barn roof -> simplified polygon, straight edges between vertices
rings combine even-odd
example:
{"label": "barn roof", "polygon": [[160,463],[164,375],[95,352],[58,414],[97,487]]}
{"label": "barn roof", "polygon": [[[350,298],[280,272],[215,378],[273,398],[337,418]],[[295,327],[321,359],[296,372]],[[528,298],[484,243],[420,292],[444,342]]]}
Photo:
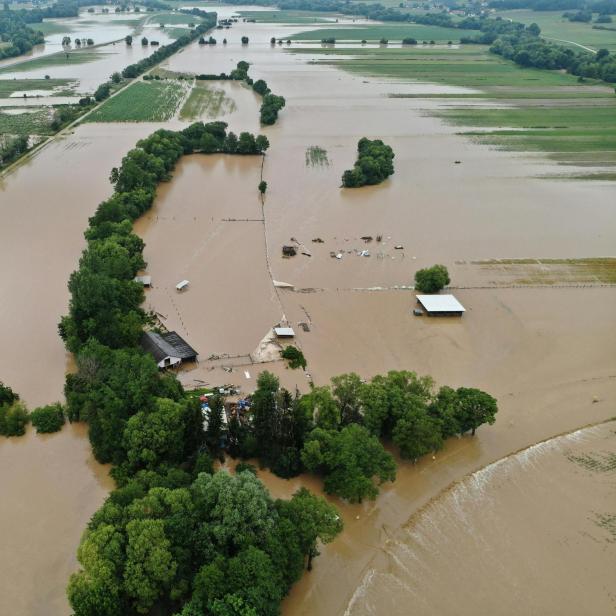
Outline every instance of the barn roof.
{"label": "barn roof", "polygon": [[191,359],[195,359],[198,354],[184,339],[175,332],[171,332],[160,334],[150,331],[143,333],[141,340],[141,345],[143,349],[153,355],[157,363],[168,357],[177,357],[183,360]]}

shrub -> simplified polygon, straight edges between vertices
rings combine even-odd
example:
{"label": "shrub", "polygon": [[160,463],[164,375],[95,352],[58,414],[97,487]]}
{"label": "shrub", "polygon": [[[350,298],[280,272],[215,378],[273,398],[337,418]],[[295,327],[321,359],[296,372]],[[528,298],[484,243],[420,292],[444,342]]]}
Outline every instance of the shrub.
{"label": "shrub", "polygon": [[239,473],[244,472],[246,471],[251,473],[256,476],[257,474],[257,470],[256,466],[247,462],[241,461],[242,462],[238,463],[235,469],[236,474]]}
{"label": "shrub", "polygon": [[450,283],[450,279],[447,268],[443,265],[435,265],[431,267],[419,270],[415,273],[415,288],[420,291],[426,293],[436,293]]}
{"label": "shrub", "polygon": [[20,436],[24,434],[26,426],[29,420],[29,416],[27,410],[23,404],[17,401],[10,405],[0,406],[0,434],[8,437],[13,436]]}
{"label": "shrub", "polygon": [[33,425],[36,429],[37,433],[51,433],[59,431],[65,423],[64,411],[62,405],[58,403],[54,404],[36,408],[30,415],[30,419]]}
{"label": "shrub", "polygon": [[293,369],[301,368],[305,369],[307,364],[306,360],[301,350],[294,346],[290,345],[283,350],[281,356],[289,361],[289,366]]}

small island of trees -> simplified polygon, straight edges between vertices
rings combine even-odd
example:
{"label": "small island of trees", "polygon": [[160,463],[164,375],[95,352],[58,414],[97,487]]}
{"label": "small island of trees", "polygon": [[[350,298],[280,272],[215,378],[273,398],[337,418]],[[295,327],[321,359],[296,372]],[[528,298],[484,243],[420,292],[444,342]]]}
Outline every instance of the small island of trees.
{"label": "small island of trees", "polygon": [[345,171],[342,177],[342,185],[347,188],[360,187],[366,185],[372,185],[381,183],[394,172],[393,160],[394,156],[393,150],[381,140],[370,140],[364,137],[358,141],[358,158],[352,170]]}

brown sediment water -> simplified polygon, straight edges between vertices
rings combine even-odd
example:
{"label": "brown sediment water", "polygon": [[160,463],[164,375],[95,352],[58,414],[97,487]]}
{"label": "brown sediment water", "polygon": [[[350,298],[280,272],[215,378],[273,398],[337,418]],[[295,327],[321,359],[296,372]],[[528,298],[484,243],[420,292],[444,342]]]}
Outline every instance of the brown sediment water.
{"label": "brown sediment water", "polygon": [[70,613],[65,588],[70,574],[77,569],[76,551],[81,536],[90,517],[102,503],[113,483],[108,474],[108,467],[98,464],[93,458],[86,435],[87,427],[82,424],[69,424],[56,434],[38,436],[31,427],[25,436],[8,439],[0,436],[0,543],[2,547],[0,559],[0,613],[27,616],[65,615]]}
{"label": "brown sediment water", "polygon": [[613,573],[616,568],[614,478],[616,455],[616,426],[613,422],[549,440],[501,460],[469,476],[424,509],[385,541],[381,551],[364,574],[344,613],[349,616],[364,616],[388,613],[394,616],[412,613],[420,616],[494,614],[540,614],[545,615],[610,614],[614,612]]}
{"label": "brown sediment water", "polygon": [[[146,306],[163,314],[166,326],[184,333],[202,355],[250,353],[274,323],[284,315],[294,327],[316,384],[325,384],[332,375],[354,369],[364,377],[393,368],[432,374],[439,384],[478,386],[498,397],[500,410],[496,425],[480,429],[475,438],[452,439],[441,452],[414,465],[400,461],[397,481],[384,487],[377,501],[351,506],[336,501],[347,524],[344,533],[327,547],[284,602],[285,615],[339,614],[362,608],[361,596],[370,596],[377,613],[388,613],[391,590],[369,582],[393,568],[387,551],[419,510],[459,478],[537,442],[613,416],[616,390],[615,327],[616,290],[612,288],[534,289],[468,289],[455,292],[468,311],[462,319],[414,318],[414,293],[390,287],[411,285],[415,269],[440,261],[448,266],[458,286],[481,283],[469,267],[457,267],[455,262],[502,257],[586,257],[611,255],[616,239],[613,184],[538,180],[533,177],[556,167],[540,157],[493,151],[454,134],[455,129],[422,114],[419,100],[388,98],[389,93],[416,92],[417,85],[353,76],[270,47],[269,40],[298,30],[264,24],[239,24],[226,33],[228,46],[190,46],[166,62],[167,69],[197,72],[229,71],[242,58],[254,63],[250,72],[288,100],[277,125],[262,129],[272,143],[262,170],[268,186],[263,210],[257,193],[261,161],[253,157],[189,156],[179,164],[173,181],[160,187],[154,207],[135,227],[146,241],[145,257],[155,287],[146,293]],[[107,175],[137,140],[161,126],[156,124],[106,125],[89,124],[54,142],[3,181],[0,196],[0,338],[12,352],[0,358],[0,378],[14,387],[31,406],[60,398],[68,359],[55,328],[68,303],[66,281],[78,262],[88,217],[111,190]],[[381,137],[395,149],[396,173],[382,185],[358,190],[339,190],[341,172],[353,164],[358,137]],[[181,376],[189,381],[236,382],[249,392],[260,369],[274,369],[286,386],[307,388],[308,377],[279,363],[239,366],[230,373],[203,363]],[[237,111],[229,120],[232,131],[256,130],[258,101],[249,90],[236,90]],[[53,575],[31,590],[31,601],[53,600],[47,614],[67,614],[63,598],[67,572],[62,583]],[[304,480],[284,481],[259,472],[274,494],[288,497]],[[89,445],[76,437],[57,453],[57,464],[67,465]],[[15,445],[3,451],[14,482],[24,477]],[[317,144],[327,151],[329,165],[306,165],[306,149]],[[309,254],[283,260],[280,248],[294,237]],[[29,464],[44,466],[50,440],[29,449]],[[73,558],[77,542],[66,542],[53,553],[67,561]],[[7,519],[19,520],[16,498],[2,501]],[[4,583],[19,590],[25,582],[8,567]],[[295,285],[295,291],[273,290],[271,277]],[[88,467],[81,466],[80,479],[98,486]],[[473,557],[474,551],[462,537],[458,554]],[[184,277],[192,283],[183,295],[173,288]],[[19,546],[13,544],[2,563],[17,557]],[[71,515],[58,509],[50,523]],[[413,603],[404,593],[399,600],[411,610]],[[251,43],[243,48],[238,39],[246,33]],[[299,329],[298,322],[310,322],[310,333]],[[165,126],[176,129],[185,125],[175,119]],[[426,596],[439,598],[423,581]],[[543,478],[538,469],[533,480],[539,486]],[[331,259],[330,251],[343,253],[342,259]],[[522,499],[516,513],[525,514]],[[449,541],[455,551],[455,532]]]}

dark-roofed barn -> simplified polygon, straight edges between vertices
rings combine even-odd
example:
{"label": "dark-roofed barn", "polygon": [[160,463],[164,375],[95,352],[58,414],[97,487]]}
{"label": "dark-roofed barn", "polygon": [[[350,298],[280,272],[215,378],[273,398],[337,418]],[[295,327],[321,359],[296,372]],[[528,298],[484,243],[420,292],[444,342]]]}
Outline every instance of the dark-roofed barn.
{"label": "dark-roofed barn", "polygon": [[178,334],[175,331],[162,334],[154,332],[144,332],[141,339],[141,345],[143,349],[154,357],[158,367],[162,369],[176,366],[185,361],[196,361],[198,353]]}

